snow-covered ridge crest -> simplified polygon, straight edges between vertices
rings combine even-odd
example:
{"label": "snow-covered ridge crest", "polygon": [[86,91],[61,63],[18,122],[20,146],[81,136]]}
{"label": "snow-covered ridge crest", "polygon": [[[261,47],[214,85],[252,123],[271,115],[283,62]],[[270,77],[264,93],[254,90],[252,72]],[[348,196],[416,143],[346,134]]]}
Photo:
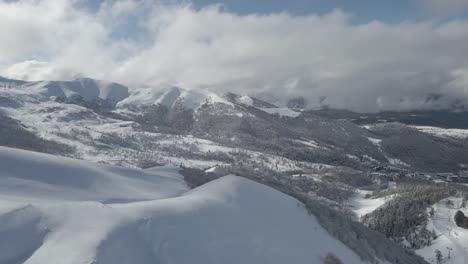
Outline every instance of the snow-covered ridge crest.
{"label": "snow-covered ridge crest", "polygon": [[177,87],[172,87],[160,89],[151,87],[147,87],[143,88],[139,88],[132,90],[130,96],[118,104],[118,107],[125,107],[129,105],[155,105],[159,104],[168,108],[171,108],[178,104],[180,106],[184,108],[194,110],[206,103],[219,103],[233,106],[232,103],[220,96],[212,92],[205,90],[189,90]]}
{"label": "snow-covered ridge crest", "polygon": [[3,78],[5,77],[0,76],[0,87],[6,87],[6,88],[18,86],[26,83],[26,81],[17,80],[13,79]]}
{"label": "snow-covered ridge crest", "polygon": [[220,95],[212,91],[204,89],[186,89],[173,86],[164,88],[147,86],[147,87],[130,88],[116,83],[86,78],[81,78],[69,81],[48,81],[28,82],[8,79],[0,77],[0,88],[12,88],[21,93],[26,93],[30,95],[37,95],[41,96],[42,100],[59,99],[78,104],[80,100],[90,103],[97,103],[101,106],[101,101],[105,102],[104,106],[116,107],[118,111],[125,112],[131,111],[139,115],[145,106],[156,105],[160,105],[170,109],[177,108],[195,111],[204,105],[222,105],[217,109],[225,114],[242,116],[244,111],[238,110],[247,107],[253,107],[270,114],[277,114],[281,116],[296,117],[301,113],[287,108],[280,108],[272,104],[247,95],[239,95],[232,93]]}
{"label": "snow-covered ridge crest", "polygon": [[115,83],[85,78],[82,78],[71,81],[45,81],[29,83],[23,85],[22,88],[30,92],[36,93],[48,97],[56,97],[64,99],[72,99],[77,96],[81,97],[84,101],[93,102],[99,100],[105,100],[113,106],[115,105],[129,96],[129,89],[122,85]]}

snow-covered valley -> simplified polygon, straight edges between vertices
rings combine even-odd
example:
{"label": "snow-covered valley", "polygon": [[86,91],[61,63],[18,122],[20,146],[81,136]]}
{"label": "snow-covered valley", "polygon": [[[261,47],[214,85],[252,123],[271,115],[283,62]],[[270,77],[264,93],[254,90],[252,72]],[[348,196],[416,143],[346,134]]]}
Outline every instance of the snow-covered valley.
{"label": "snow-covered valley", "polygon": [[0,0],[0,264],[468,264],[468,44],[468,0],[348,1],[279,0],[265,1],[206,0]]}

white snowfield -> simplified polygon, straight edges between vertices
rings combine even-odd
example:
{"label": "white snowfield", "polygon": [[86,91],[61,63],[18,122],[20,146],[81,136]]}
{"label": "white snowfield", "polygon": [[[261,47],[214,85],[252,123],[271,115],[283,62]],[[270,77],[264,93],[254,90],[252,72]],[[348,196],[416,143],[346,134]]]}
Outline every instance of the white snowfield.
{"label": "white snowfield", "polygon": [[366,197],[367,194],[372,194],[372,191],[360,190],[358,189],[351,199],[346,203],[357,216],[359,220],[361,217],[374,211],[384,204],[387,201],[392,197],[382,197],[376,198]]}
{"label": "white snowfield", "polygon": [[437,127],[427,126],[412,126],[422,132],[442,137],[448,137],[462,139],[468,139],[468,130],[466,129],[450,129]]}
{"label": "white snowfield", "polygon": [[57,264],[116,264],[123,263],[146,264],[212,264],[285,263],[298,264],[323,263],[323,258],[329,253],[333,253],[345,263],[362,263],[355,253],[327,233],[318,223],[315,217],[308,215],[302,204],[295,199],[265,186],[240,177],[227,176],[189,191],[175,167],[158,167],[148,170],[127,169],[14,149],[0,147],[0,263]]}
{"label": "white snowfield", "polygon": [[[443,257],[443,263],[462,264],[468,263],[468,230],[457,226],[454,220],[454,216],[459,209],[466,215],[468,215],[468,208],[461,208],[462,202],[462,198],[458,197],[449,197],[441,201],[433,206],[434,210],[434,216],[429,217],[428,226],[427,225],[428,230],[434,230],[439,237],[433,242],[431,246],[420,249],[416,251],[417,254],[424,257],[429,263],[437,263],[436,260],[435,250],[441,250]],[[447,200],[451,200],[454,205],[448,206],[447,204]],[[448,257],[450,252],[450,260]]]}

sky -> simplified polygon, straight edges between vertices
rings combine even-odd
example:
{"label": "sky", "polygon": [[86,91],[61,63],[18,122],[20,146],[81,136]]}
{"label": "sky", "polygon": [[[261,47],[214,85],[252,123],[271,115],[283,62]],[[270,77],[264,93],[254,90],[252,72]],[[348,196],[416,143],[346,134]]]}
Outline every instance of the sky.
{"label": "sky", "polygon": [[[406,0],[379,1],[365,0],[291,0],[287,1],[281,0],[259,0],[255,1],[245,0],[229,0],[222,2],[229,11],[244,15],[251,13],[259,13],[264,14],[286,12],[292,15],[312,15],[310,14],[322,15],[326,14],[336,9],[340,9],[346,12],[353,14],[352,21],[356,23],[363,23],[375,20],[379,20],[393,23],[408,19],[413,19],[423,15],[423,10],[418,8],[416,1]],[[214,3],[209,0],[197,0],[193,2],[196,7],[201,7]]]}
{"label": "sky", "polygon": [[220,93],[229,91],[261,97],[283,105],[289,98],[303,96],[311,107],[333,107],[365,112],[385,110],[468,108],[468,0],[399,0],[387,1],[365,0],[227,0],[223,1],[201,0],[151,0],[102,0],[0,0],[0,75],[11,78],[30,80],[64,80],[87,77],[119,82],[133,89],[144,87],[159,89],[169,86],[178,86],[188,89],[210,89]]}

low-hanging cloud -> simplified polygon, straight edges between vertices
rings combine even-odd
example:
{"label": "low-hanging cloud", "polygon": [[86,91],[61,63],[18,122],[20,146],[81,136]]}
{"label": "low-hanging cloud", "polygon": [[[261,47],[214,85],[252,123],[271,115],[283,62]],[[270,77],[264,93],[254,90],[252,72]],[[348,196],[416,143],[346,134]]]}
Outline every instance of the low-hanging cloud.
{"label": "low-hanging cloud", "polygon": [[276,98],[281,103],[281,98],[304,96],[311,104],[362,111],[424,109],[439,109],[468,105],[468,20],[452,20],[442,23],[426,21],[391,24],[375,21],[363,24],[351,24],[348,14],[338,10],[322,15],[293,16],[288,13],[237,15],[219,5],[196,9],[190,5],[156,4],[152,1],[104,1],[98,10],[92,10],[82,2],[74,0],[0,2],[0,74],[23,79],[68,79],[81,76],[117,81],[133,87],[148,85],[156,87],[176,85],[191,89],[204,88],[222,92],[229,91]]}

